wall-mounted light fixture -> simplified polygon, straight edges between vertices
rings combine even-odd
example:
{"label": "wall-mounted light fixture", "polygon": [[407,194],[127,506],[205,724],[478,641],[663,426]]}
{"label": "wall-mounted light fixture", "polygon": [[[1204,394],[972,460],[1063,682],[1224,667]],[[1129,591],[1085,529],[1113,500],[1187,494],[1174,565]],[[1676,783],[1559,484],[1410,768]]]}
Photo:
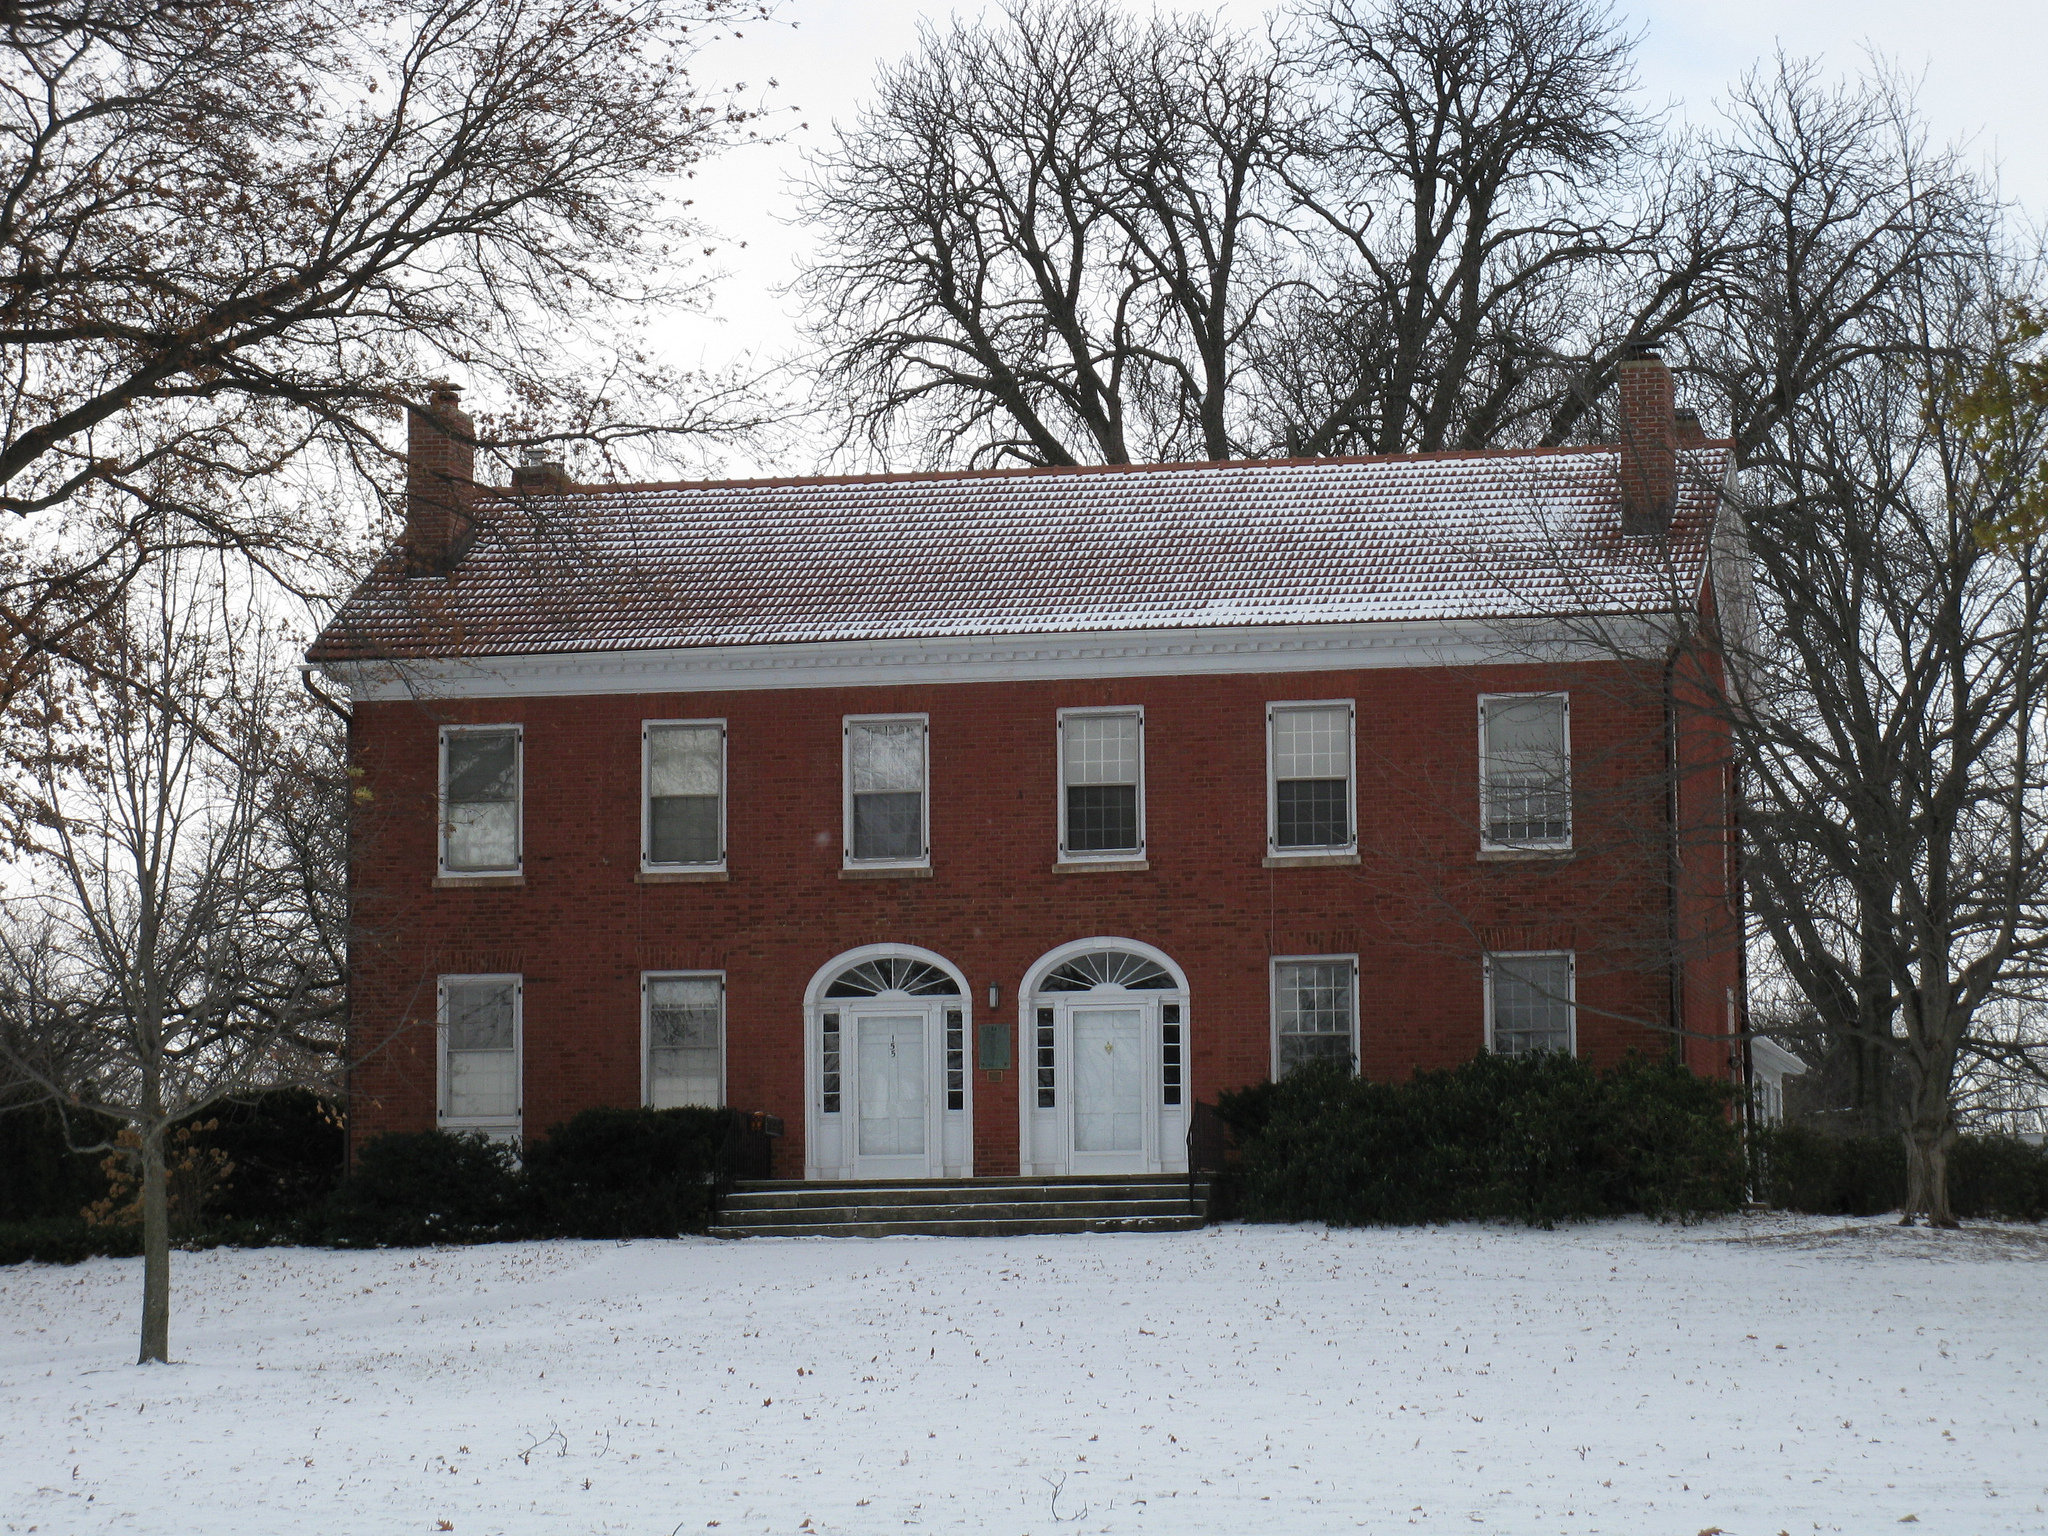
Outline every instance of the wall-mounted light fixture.
{"label": "wall-mounted light fixture", "polygon": [[988,987],[988,1006],[992,1011],[999,1006],[1000,989],[997,983],[990,983]]}

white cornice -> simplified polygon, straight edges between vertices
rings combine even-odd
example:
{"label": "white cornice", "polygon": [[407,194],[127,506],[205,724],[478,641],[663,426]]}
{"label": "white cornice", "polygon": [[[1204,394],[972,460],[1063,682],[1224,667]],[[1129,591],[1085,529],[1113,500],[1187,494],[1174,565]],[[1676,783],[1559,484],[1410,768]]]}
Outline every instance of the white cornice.
{"label": "white cornice", "polygon": [[325,663],[318,668],[360,701],[712,692],[918,684],[1330,671],[1604,659],[1617,655],[1615,645],[1573,638],[1568,624],[1539,635],[1526,626],[1468,621],[1309,624],[896,640],[860,640],[491,657],[460,661]]}

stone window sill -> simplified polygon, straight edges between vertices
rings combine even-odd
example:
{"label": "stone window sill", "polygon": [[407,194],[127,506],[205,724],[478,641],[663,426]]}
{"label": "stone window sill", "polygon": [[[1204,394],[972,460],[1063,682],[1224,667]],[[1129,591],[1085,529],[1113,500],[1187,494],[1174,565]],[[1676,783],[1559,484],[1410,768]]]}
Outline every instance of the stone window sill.
{"label": "stone window sill", "polygon": [[1355,853],[1324,853],[1269,855],[1262,861],[1265,868],[1294,868],[1328,866],[1358,866],[1362,859]]}
{"label": "stone window sill", "polygon": [[1073,859],[1056,861],[1052,868],[1059,873],[1102,872],[1141,872],[1150,870],[1149,860],[1142,858],[1129,859],[1107,859],[1097,860]]}
{"label": "stone window sill", "polygon": [[730,880],[729,872],[722,870],[643,870],[634,876],[636,883],[647,885],[702,883],[724,883]]}
{"label": "stone window sill", "polygon": [[1573,860],[1577,855],[1577,850],[1570,848],[1483,848],[1476,855],[1477,861],[1484,863],[1534,862],[1561,862]]}
{"label": "stone window sill", "polygon": [[842,880],[914,879],[932,878],[933,870],[928,866],[907,867],[841,868],[838,878]]}
{"label": "stone window sill", "polygon": [[523,888],[527,883],[523,875],[444,875],[434,878],[433,887],[437,889],[458,889],[465,888],[488,889]]}

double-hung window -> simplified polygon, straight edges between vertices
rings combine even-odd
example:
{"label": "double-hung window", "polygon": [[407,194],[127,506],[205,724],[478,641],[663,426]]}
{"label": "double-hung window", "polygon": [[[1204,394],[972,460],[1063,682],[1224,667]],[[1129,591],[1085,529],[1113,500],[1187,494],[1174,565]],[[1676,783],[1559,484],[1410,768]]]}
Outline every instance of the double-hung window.
{"label": "double-hung window", "polygon": [[643,726],[644,758],[643,869],[648,871],[681,870],[715,871],[724,869],[725,722],[711,721],[648,721]]}
{"label": "double-hung window", "polygon": [[1568,696],[1561,693],[1482,696],[1479,701],[1482,820],[1482,842],[1488,848],[1568,849],[1571,842],[1571,799]]}
{"label": "double-hung window", "polygon": [[923,716],[847,717],[844,723],[844,863],[851,866],[915,867],[929,864],[927,719]]}
{"label": "double-hung window", "polygon": [[448,875],[517,875],[521,868],[521,728],[512,726],[444,727],[441,733],[441,873]]}
{"label": "double-hung window", "polygon": [[1269,769],[1269,854],[1348,854],[1356,851],[1354,751],[1354,705],[1349,701],[1273,704],[1268,707]]}
{"label": "double-hung window", "polygon": [[1274,1048],[1273,1069],[1276,1079],[1309,1062],[1328,1061],[1351,1067],[1357,1060],[1357,964],[1354,956],[1275,959],[1272,965]]}
{"label": "double-hung window", "polygon": [[724,1102],[724,979],[719,973],[649,974],[643,977],[643,1102],[651,1108],[720,1107]]}
{"label": "double-hung window", "polygon": [[1063,861],[1140,858],[1144,855],[1143,792],[1143,718],[1138,709],[1088,710],[1061,710],[1058,721],[1061,788],[1059,854]]}
{"label": "double-hung window", "polygon": [[1544,1051],[1575,1053],[1575,966],[1572,952],[1493,954],[1486,961],[1486,981],[1489,1047],[1495,1054],[1520,1055]]}
{"label": "double-hung window", "polygon": [[438,979],[439,1085],[439,1119],[445,1130],[467,1129],[517,1139],[522,1112],[521,1037],[522,982],[518,975],[453,975]]}

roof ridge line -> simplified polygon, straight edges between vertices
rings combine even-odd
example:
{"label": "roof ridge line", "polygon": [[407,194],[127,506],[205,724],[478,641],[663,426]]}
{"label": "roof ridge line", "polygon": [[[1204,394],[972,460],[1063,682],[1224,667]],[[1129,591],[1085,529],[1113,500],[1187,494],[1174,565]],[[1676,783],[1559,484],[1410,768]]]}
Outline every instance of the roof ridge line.
{"label": "roof ridge line", "polygon": [[[974,469],[744,477],[718,479],[615,482],[573,484],[560,494],[579,495],[671,490],[692,491],[786,487],[843,486],[943,483],[967,480],[1002,481],[1037,478],[1111,477],[1152,473],[1187,473],[1317,466],[1353,466],[1613,454],[1617,443],[1500,448],[1448,449],[1404,453],[1171,461],[1125,464],[1022,466]],[[525,500],[533,494],[506,487],[478,486],[478,492],[496,497]],[[1734,448],[1733,439],[1712,439],[1680,447],[1680,452]]]}

